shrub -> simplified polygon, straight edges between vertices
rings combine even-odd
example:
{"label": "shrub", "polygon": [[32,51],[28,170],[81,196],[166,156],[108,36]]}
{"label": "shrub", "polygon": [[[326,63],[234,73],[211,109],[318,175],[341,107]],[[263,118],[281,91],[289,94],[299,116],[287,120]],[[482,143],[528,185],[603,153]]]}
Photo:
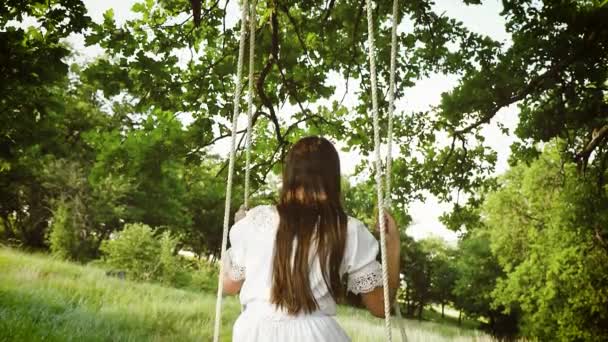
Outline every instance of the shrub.
{"label": "shrub", "polygon": [[179,240],[176,238],[172,237],[170,233],[166,230],[161,236],[159,244],[159,263],[158,278],[162,283],[172,285],[178,287],[182,287],[187,286],[190,282],[190,276],[186,269],[182,260],[175,253]]}
{"label": "shrub", "polygon": [[212,292],[217,290],[218,277],[219,271],[218,266],[214,263],[208,262],[204,260],[199,260],[193,268],[191,276],[191,281],[190,288],[197,291]]}
{"label": "shrub", "polygon": [[159,238],[155,237],[153,230],[145,224],[127,224],[121,232],[113,239],[104,241],[101,246],[101,250],[105,255],[105,263],[114,271],[125,271],[128,278],[136,280],[151,281],[157,281],[167,285],[178,287],[187,287],[191,281],[189,273],[186,269],[185,264],[175,253],[179,241],[168,232],[164,232]]}
{"label": "shrub", "polygon": [[115,269],[126,271],[129,278],[137,280],[155,280],[157,277],[159,262],[160,243],[155,237],[151,228],[144,224],[126,224],[123,230],[117,234],[114,239],[106,240],[102,242],[100,250],[105,254],[105,261],[107,265]]}

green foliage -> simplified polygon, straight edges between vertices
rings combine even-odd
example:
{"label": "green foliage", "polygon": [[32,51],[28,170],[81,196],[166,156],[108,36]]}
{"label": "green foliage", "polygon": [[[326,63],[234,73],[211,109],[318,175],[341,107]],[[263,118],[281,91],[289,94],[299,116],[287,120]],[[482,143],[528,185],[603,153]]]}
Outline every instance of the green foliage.
{"label": "green foliage", "polygon": [[445,306],[451,304],[453,300],[452,292],[456,276],[454,265],[454,250],[447,245],[445,241],[439,238],[428,238],[417,242],[408,236],[402,236],[402,260],[404,289],[401,290],[400,299],[405,305],[405,315],[422,319],[425,307],[435,302],[441,306],[441,316],[444,317]]}
{"label": "green foliage", "polygon": [[91,238],[87,236],[86,223],[83,219],[79,202],[73,200],[69,202],[60,199],[56,204],[51,222],[51,226],[48,235],[48,241],[51,252],[56,256],[62,259],[84,261],[91,257],[93,248]]}
{"label": "green foliage", "polygon": [[217,288],[218,281],[219,269],[215,263],[211,263],[204,260],[198,260],[194,267],[192,271],[192,275],[190,286],[193,290],[213,293]]}
{"label": "green foliage", "polygon": [[[567,340],[606,338],[606,257],[608,250],[606,176],[608,44],[606,1],[503,1],[503,19],[511,41],[503,43],[468,30],[464,24],[436,11],[432,0],[413,0],[399,7],[399,17],[410,20],[412,29],[398,34],[397,96],[401,96],[417,80],[436,73],[459,75],[459,85],[442,95],[440,104],[426,112],[396,112],[395,147],[393,210],[403,227],[411,221],[406,205],[431,193],[444,201],[457,201],[454,210],[441,218],[448,228],[467,231],[456,257],[438,244],[403,238],[406,312],[420,317],[427,303],[453,303],[467,314],[489,320],[492,327],[509,326],[521,315],[521,332],[533,338]],[[133,267],[133,277],[186,285],[182,266],[173,255],[179,241],[198,255],[218,253],[223,210],[225,163],[210,152],[210,147],[229,136],[239,26],[225,26],[226,10],[215,1],[205,3],[200,27],[184,19],[190,12],[188,1],[142,1],[132,6],[138,17],[118,25],[111,10],[104,14],[102,22],[94,23],[86,16],[86,8],[80,0],[22,1],[8,0],[0,5],[0,239],[42,249],[49,245],[60,257],[84,260],[96,256],[99,244],[124,225],[137,222],[145,240],[132,236],[120,243],[108,240],[103,247],[116,254],[116,267]],[[268,184],[280,170],[280,162],[290,144],[305,134],[320,134],[340,142],[345,150],[357,150],[366,158],[372,152],[369,76],[364,48],[367,37],[363,1],[258,2],[256,78],[252,186],[259,198],[270,201],[275,190]],[[503,133],[516,137],[509,163],[515,167],[497,183],[491,179],[497,159],[482,133],[501,109],[517,105],[519,122],[513,133],[498,124]],[[353,214],[373,226],[374,199],[368,159],[357,168],[358,183],[345,186],[345,203]],[[375,19],[379,76],[388,79],[390,27],[391,2],[376,2]],[[104,53],[90,64],[67,67],[72,51],[61,40],[82,31],[87,45],[99,45]],[[335,99],[335,90],[327,81],[334,73],[360,82],[357,104],[349,108]],[[203,268],[194,275],[196,285],[204,289],[214,273]],[[234,209],[242,193],[242,172],[237,172]],[[139,247],[139,265],[122,244]],[[541,154],[539,147],[557,137],[563,140]],[[191,115],[193,121],[185,127],[179,120],[180,115]],[[290,116],[276,111],[290,104]],[[463,0],[467,6],[479,5],[481,0]],[[241,170],[243,156],[239,151],[236,170]],[[388,103],[380,98],[382,114]],[[34,26],[21,25],[26,17]],[[382,94],[387,82],[380,82]]]}
{"label": "green foliage", "polygon": [[[46,200],[37,171],[42,169],[41,161],[46,153],[63,156],[67,153],[76,154],[81,151],[75,127],[85,128],[88,115],[72,115],[83,106],[76,106],[74,98],[66,86],[68,69],[66,61],[71,51],[60,41],[71,34],[81,32],[91,21],[86,15],[86,8],[81,1],[67,0],[38,1],[3,1],[0,5],[0,118],[0,189],[0,215],[5,226],[2,238],[6,240],[18,240],[31,247],[39,248],[45,245],[45,230],[50,217],[49,204]],[[14,25],[27,18],[34,21],[35,26]]]}
{"label": "green foliage", "polygon": [[600,227],[606,227],[608,201],[604,188],[597,193],[595,182],[577,176],[577,165],[561,160],[560,153],[564,143],[558,141],[550,143],[540,158],[528,167],[517,166],[502,178],[500,190],[489,196],[484,206],[484,215],[493,252],[505,274],[497,282],[492,295],[495,305],[503,305],[508,313],[511,307],[521,310],[521,328],[524,335],[536,337],[543,340],[576,340],[599,341],[607,339],[608,303],[608,252],[602,244]]}
{"label": "green foliage", "polygon": [[[137,127],[126,131],[90,132],[86,135],[86,140],[96,152],[96,159],[91,168],[89,180],[99,188],[103,188],[109,177],[120,182],[116,186],[120,189],[124,188],[129,191],[111,203],[100,201],[98,205],[106,205],[104,211],[109,219],[119,218],[127,222],[140,222],[153,227],[159,227],[169,230],[197,254],[218,252],[220,246],[225,188],[225,184],[218,175],[222,173],[222,163],[215,155],[205,155],[190,151],[197,147],[191,146],[193,137],[173,114],[156,111],[140,121]],[[235,192],[233,209],[238,206],[237,201],[242,201],[238,187]],[[111,209],[128,202],[128,209],[124,207],[114,213]]]}
{"label": "green foliage", "polygon": [[157,273],[161,274],[158,277],[161,283],[168,285],[173,285],[179,287],[186,286],[190,281],[183,264],[176,254],[179,240],[171,236],[170,232],[166,231],[161,235],[159,243],[158,265],[159,269]]}
{"label": "green foliage", "polygon": [[430,237],[419,242],[420,246],[420,250],[424,256],[424,280],[427,282],[425,291],[426,295],[426,301],[441,304],[442,316],[444,316],[444,311],[445,305],[449,304],[452,300],[452,291],[456,276],[453,264],[454,254],[454,250],[446,244],[446,242],[440,238],[436,238]]}
{"label": "green foliage", "polygon": [[114,269],[126,271],[128,277],[132,279],[143,280],[155,280],[163,272],[159,272],[159,257],[160,245],[154,234],[153,230],[149,226],[142,224],[127,224],[121,232],[117,233],[113,239],[103,241],[101,245],[101,250],[104,254],[106,263]]}
{"label": "green foliage", "polygon": [[[347,178],[342,178],[342,189],[344,208],[348,211],[348,215],[355,217],[362,221],[372,230],[377,221],[378,209],[376,195],[375,181],[372,179],[358,182],[352,186]],[[408,214],[404,204],[394,201],[391,208],[387,208],[393,216],[398,224],[402,229],[411,223],[412,218]]]}
{"label": "green foliage", "polygon": [[457,276],[456,270],[454,266],[455,252],[452,248],[445,248],[445,244],[439,246],[439,248],[435,247],[432,249],[434,255],[431,260],[431,267],[432,271],[431,282],[431,294],[433,302],[441,304],[442,316],[443,318],[445,315],[445,306],[453,302],[454,301],[453,290]]}
{"label": "green foliage", "polygon": [[[184,169],[184,181],[186,188],[184,202],[188,211],[192,216],[192,224],[179,230],[182,240],[196,255],[203,256],[205,252],[219,256],[222,235],[225,191],[225,184],[222,178],[217,177],[222,165],[219,158],[211,156],[199,165],[192,165]],[[232,207],[235,211],[242,203],[242,196],[239,188],[235,188]]]}
{"label": "green foliage", "polygon": [[491,331],[493,335],[508,338],[513,338],[518,334],[517,322],[517,309],[512,309],[510,313],[503,313],[504,306],[497,307],[493,305],[493,292],[499,279],[505,275],[495,256],[492,253],[489,235],[485,230],[476,230],[459,241],[458,252],[453,266],[456,273],[456,277],[453,290],[454,303],[456,308],[463,311],[469,317],[487,320],[487,329]]}
{"label": "green foliage", "polygon": [[153,229],[144,224],[126,224],[124,229],[108,240],[103,241],[100,248],[104,255],[104,263],[115,271],[124,271],[129,279],[144,281],[154,281],[177,287],[185,287],[190,286],[191,276],[188,272],[186,263],[176,254],[179,243],[179,239],[175,237],[168,231],[163,232],[159,237],[155,236]]}
{"label": "green foliage", "polygon": [[63,259],[69,259],[73,255],[72,250],[74,249],[73,245],[78,235],[74,233],[74,228],[70,223],[70,214],[66,204],[62,202],[58,204],[57,208],[55,210],[48,238],[51,252],[55,255]]}
{"label": "green foliage", "polygon": [[43,187],[48,193],[47,200],[55,210],[48,236],[48,241],[52,251],[65,258],[81,261],[86,261],[97,256],[97,249],[102,240],[108,237],[118,224],[121,216],[125,211],[124,198],[130,190],[130,183],[123,177],[117,177],[111,174],[106,175],[97,183],[92,184],[85,176],[85,170],[80,162],[61,159],[57,160],[49,156],[43,162],[43,168],[39,175]]}
{"label": "green foliage", "polygon": [[[348,1],[327,3],[315,0],[303,4],[293,1],[259,2],[255,68],[256,74],[255,111],[254,115],[255,133],[252,175],[254,188],[262,188],[269,173],[278,171],[278,165],[291,143],[307,133],[323,135],[343,142],[346,150],[360,150],[366,157],[373,149],[371,135],[369,73],[365,67],[366,55],[363,49],[367,36],[363,3]],[[86,39],[88,45],[99,44],[107,54],[85,68],[82,75],[85,83],[95,85],[108,99],[122,92],[129,94],[127,100],[114,100],[118,106],[129,107],[133,112],[150,114],[156,111],[191,114],[195,121],[187,128],[189,141],[195,143],[195,148],[203,148],[228,136],[229,130],[226,120],[231,116],[239,22],[233,27],[224,25],[225,9],[217,3],[203,4],[204,17],[199,27],[182,17],[191,10],[185,3],[166,1],[152,5],[146,2],[137,3],[132,8],[141,16],[119,25],[108,10],[102,22],[94,23]],[[399,8],[399,17],[412,19],[414,31],[400,33],[397,39],[404,53],[399,55],[397,77],[399,96],[418,79],[433,73],[457,73],[474,70],[478,63],[491,61],[501,45],[485,36],[470,32],[463,23],[435,12],[431,2],[421,0],[408,3]],[[445,176],[438,168],[426,166],[430,163],[415,160],[413,148],[419,138],[418,152],[430,156],[434,148],[434,130],[441,128],[428,123],[428,113],[399,113],[396,122],[396,144],[411,147],[402,150],[397,164],[409,169],[396,171],[395,203],[404,206],[429,186],[435,192],[450,193],[441,186],[468,186],[468,179],[479,170],[479,179],[472,181],[471,186],[477,185],[484,174],[493,169],[494,153],[481,146],[460,151],[459,155],[466,157],[467,163],[454,163],[445,171],[459,176],[450,183],[436,178]],[[374,12],[376,31],[378,65],[380,76],[387,80],[390,52],[390,27],[381,24],[390,20],[392,8],[389,3],[378,2]],[[332,74],[361,80],[358,103],[350,108],[330,98],[341,95],[327,81]],[[293,115],[283,115],[276,110],[287,104],[294,106]],[[486,158],[488,162],[480,167],[465,167],[480,158]],[[381,110],[385,111],[387,102],[381,97]],[[182,53],[186,50],[191,51],[190,58]],[[386,84],[381,82],[382,92]]]}
{"label": "green foliage", "polygon": [[155,227],[163,226],[176,227],[189,225],[190,218],[187,212],[183,210],[184,184],[182,180],[184,170],[183,157],[185,147],[181,125],[173,116],[167,113],[155,113],[142,122],[142,129],[131,130],[126,134],[116,131],[109,133],[98,134],[94,132],[87,136],[89,142],[97,150],[96,161],[92,168],[90,177],[95,184],[109,173],[119,174],[131,179],[137,179],[137,184],[129,196],[132,207],[123,218],[128,222],[142,222]]}

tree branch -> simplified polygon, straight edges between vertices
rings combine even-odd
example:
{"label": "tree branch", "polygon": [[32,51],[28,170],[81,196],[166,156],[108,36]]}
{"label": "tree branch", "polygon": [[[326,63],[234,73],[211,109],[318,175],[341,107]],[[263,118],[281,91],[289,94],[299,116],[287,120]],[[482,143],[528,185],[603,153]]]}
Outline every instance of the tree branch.
{"label": "tree branch", "polygon": [[271,52],[266,63],[261,72],[256,84],[257,91],[264,106],[268,109],[271,121],[275,127],[275,133],[278,141],[282,144],[283,138],[280,128],[280,124],[271,100],[265,92],[264,85],[266,78],[271,70],[273,65],[277,62],[278,58],[279,43],[278,32],[278,21],[276,9],[273,9],[271,13],[271,24],[272,37]]}
{"label": "tree branch", "polygon": [[347,66],[345,74],[346,81],[344,94],[340,102],[342,104],[348,92],[349,88],[350,75],[352,66],[356,60],[358,48],[357,50],[357,34],[359,26],[363,12],[365,1],[363,0],[360,3],[355,20],[353,31],[353,35],[352,46],[353,46],[351,62]]}
{"label": "tree branch", "polygon": [[594,228],[594,235],[595,239],[600,246],[601,247],[607,252],[608,252],[608,243],[604,237],[604,235],[601,230],[601,227],[600,227],[596,225]]}
{"label": "tree branch", "polygon": [[[589,158],[591,154],[600,144],[608,135],[608,125],[604,125],[603,127],[594,130],[592,134],[591,141],[587,142],[583,149],[579,152],[577,154],[575,158],[579,166],[579,171],[582,167],[583,172],[586,168],[587,164]],[[604,172],[601,169],[600,172]]]}
{"label": "tree branch", "polygon": [[548,71],[534,78],[524,87],[517,91],[509,97],[496,101],[494,106],[486,113],[482,117],[480,120],[461,129],[454,132],[457,134],[464,134],[468,133],[484,124],[489,123],[499,110],[504,107],[521,100],[532,93],[539,90],[543,90],[548,87],[546,81],[553,78],[566,67],[575,60],[574,56],[570,56],[570,58],[565,59],[551,67]]}
{"label": "tree branch", "polygon": [[[240,140],[239,141],[236,147],[236,151],[240,150],[245,137],[246,129],[238,131],[237,130],[237,134],[241,134]],[[252,115],[252,128],[254,127],[256,123],[258,118],[263,115],[268,116],[263,112],[259,110]],[[228,134],[227,134],[220,136],[219,136],[212,141],[213,142],[204,146],[208,146],[224,138],[231,137],[232,133]],[[228,162],[227,160],[216,174],[216,177],[220,177],[219,176],[228,166]],[[237,155],[236,160],[238,160],[239,159]]]}
{"label": "tree branch", "polygon": [[308,51],[308,49],[304,41],[298,28],[298,26],[295,20],[295,18],[289,13],[289,9],[285,5],[281,5],[281,9],[286,15],[292,25],[297,38],[300,45],[304,51],[304,53],[309,63],[312,65],[312,61],[310,59],[310,55]]}
{"label": "tree branch", "polygon": [[456,139],[459,139],[461,142],[464,150],[466,151],[465,145],[466,141],[463,136],[458,134],[454,134],[452,138],[450,149],[447,155],[443,161],[441,167],[441,168],[437,174],[438,175],[442,175],[449,161],[452,157],[455,150],[455,147]]}

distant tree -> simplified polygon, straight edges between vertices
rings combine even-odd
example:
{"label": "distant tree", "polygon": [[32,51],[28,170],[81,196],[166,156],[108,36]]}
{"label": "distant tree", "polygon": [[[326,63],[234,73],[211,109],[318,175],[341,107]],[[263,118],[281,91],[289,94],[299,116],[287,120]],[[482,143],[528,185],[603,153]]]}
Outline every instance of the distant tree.
{"label": "distant tree", "polygon": [[432,300],[440,305],[442,318],[445,318],[445,306],[454,302],[453,290],[457,276],[455,265],[455,250],[446,245],[445,242],[435,247],[433,253],[433,257],[429,261],[431,265],[431,290]]}
{"label": "distant tree", "polygon": [[[179,230],[182,245],[200,256],[204,253],[219,255],[221,244],[221,231],[223,227],[224,198],[226,189],[223,181],[217,176],[223,164],[219,158],[210,157],[199,165],[193,165],[186,167],[184,174],[186,193],[184,202],[192,216],[192,224]],[[233,208],[239,207],[242,203],[241,191],[237,188],[233,200]]]}
{"label": "distant tree", "polygon": [[[70,54],[70,49],[60,41],[73,33],[82,32],[91,21],[86,14],[86,8],[81,1],[66,0],[38,1],[2,1],[0,6],[0,226],[4,227],[1,233],[3,239],[15,239],[33,247],[43,247],[45,243],[45,233],[48,219],[51,215],[37,171],[42,169],[41,160],[47,154],[65,155],[80,152],[82,145],[78,145],[80,127],[88,125],[89,109],[86,105],[74,106],[78,103],[66,92],[68,69],[66,60]],[[22,27],[14,24],[26,18],[35,21],[38,27]]]}
{"label": "distant tree", "polygon": [[505,275],[490,247],[491,242],[486,231],[479,229],[463,238],[459,243],[455,261],[453,266],[456,272],[456,277],[453,290],[453,298],[455,307],[469,317],[476,319],[484,319],[488,320],[487,329],[495,336],[514,338],[518,334],[517,319],[517,306],[511,309],[511,313],[504,313],[504,306],[495,307],[492,294],[498,281]]}
{"label": "distant tree", "polygon": [[46,193],[46,200],[49,204],[52,214],[47,239],[50,248],[53,253],[65,259],[80,261],[86,261],[98,256],[97,251],[102,240],[107,239],[111,233],[119,228],[115,226],[125,214],[126,208],[124,201],[130,190],[130,184],[121,176],[106,175],[97,183],[92,184],[86,175],[87,170],[79,162],[62,159],[56,160],[49,156],[42,163],[44,168],[40,173],[41,184]]}
{"label": "distant tree", "polygon": [[500,179],[500,188],[497,192],[490,194],[483,208],[483,216],[492,251],[504,273],[497,281],[492,295],[495,307],[503,307],[507,314],[515,307],[521,311],[520,329],[524,335],[545,340],[570,341],[574,340],[599,341],[608,339],[608,253],[598,242],[594,232],[608,224],[608,201],[604,188],[598,193],[596,177],[592,176],[598,170],[590,166],[587,177],[579,177],[576,163],[563,158],[562,151],[567,143],[558,140],[548,144],[539,159],[527,166],[523,164],[516,166]]}
{"label": "distant tree", "polygon": [[421,320],[425,306],[432,302],[432,291],[431,286],[432,280],[430,256],[428,253],[429,249],[424,248],[423,244],[408,236],[402,236],[402,272],[404,276],[404,285],[405,287],[403,295],[405,304],[405,315],[412,317],[416,317]]}

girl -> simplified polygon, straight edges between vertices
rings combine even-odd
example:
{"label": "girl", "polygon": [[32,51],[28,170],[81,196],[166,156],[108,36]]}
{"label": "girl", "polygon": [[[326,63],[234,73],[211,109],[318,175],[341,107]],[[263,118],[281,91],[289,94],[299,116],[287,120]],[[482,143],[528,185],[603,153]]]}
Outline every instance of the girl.
{"label": "girl", "polygon": [[[361,222],[346,215],[341,203],[341,184],[339,156],[332,144],[324,138],[306,137],[297,142],[288,153],[283,170],[283,181],[279,204],[275,206],[260,206],[252,209],[231,228],[230,235],[231,248],[227,252],[223,291],[228,294],[240,294],[240,301],[244,308],[234,325],[232,341],[241,342],[332,342],[351,341],[333,317],[336,313],[336,299],[341,297],[346,290],[361,295],[363,304],[375,316],[384,318],[384,306],[381,265],[376,261],[379,246],[375,238]],[[385,215],[390,298],[392,303],[399,284],[399,234],[394,220],[389,214]],[[342,286],[345,277],[346,289]]]}

